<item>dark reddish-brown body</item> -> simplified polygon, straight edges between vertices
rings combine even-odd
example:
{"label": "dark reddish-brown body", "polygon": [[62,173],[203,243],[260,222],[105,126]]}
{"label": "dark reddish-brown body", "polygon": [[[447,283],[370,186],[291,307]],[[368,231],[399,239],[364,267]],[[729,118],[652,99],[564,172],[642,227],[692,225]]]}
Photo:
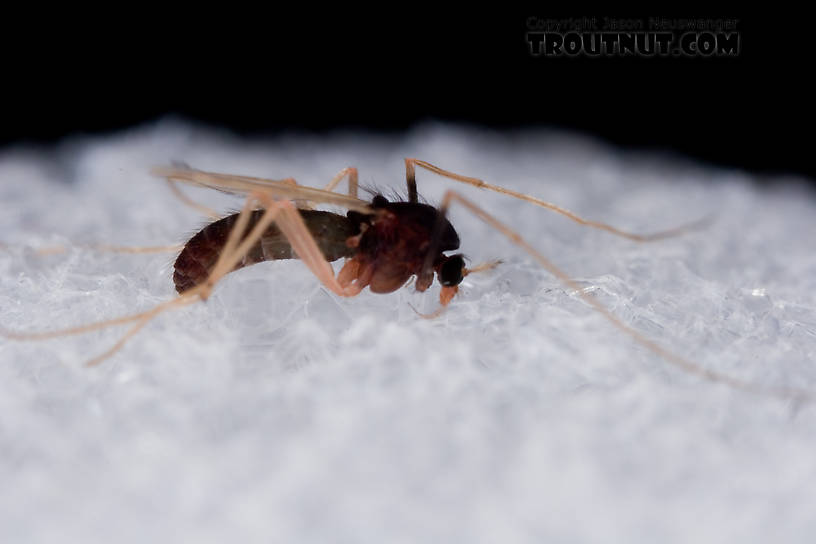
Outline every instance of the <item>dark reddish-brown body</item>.
{"label": "dark reddish-brown body", "polygon": [[[299,210],[302,218],[326,259],[331,262],[345,256],[349,259],[338,277],[341,284],[354,282],[362,288],[367,286],[375,293],[388,293],[399,289],[414,275],[419,276],[426,261],[429,248],[434,245],[437,254],[433,260],[433,268],[438,272],[448,258],[442,252],[458,249],[460,240],[453,227],[433,206],[412,202],[389,202],[379,195],[373,199],[371,215],[350,211],[345,216],[325,211]],[[181,293],[204,282],[214,267],[238,216],[234,214],[217,221],[207,226],[189,240],[175,262],[174,280],[177,292]],[[273,223],[234,269],[269,260],[297,258],[286,238]],[[252,215],[246,233],[260,219],[263,210],[255,210]],[[432,237],[438,221],[442,221],[437,244],[432,244]],[[417,283],[417,288],[422,291],[428,286]]]}

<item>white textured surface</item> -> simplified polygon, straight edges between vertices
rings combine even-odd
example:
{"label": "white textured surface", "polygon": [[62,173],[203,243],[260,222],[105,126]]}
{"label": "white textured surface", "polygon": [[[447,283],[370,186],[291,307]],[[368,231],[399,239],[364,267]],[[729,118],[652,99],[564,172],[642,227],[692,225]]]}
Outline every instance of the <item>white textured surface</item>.
{"label": "white textured surface", "polygon": [[[473,263],[501,257],[506,262],[494,272],[471,276],[446,315],[431,322],[418,318],[408,304],[433,311],[438,293],[363,294],[347,301],[326,293],[298,262],[265,263],[228,276],[207,303],[164,314],[99,369],[86,369],[81,364],[116,341],[118,329],[40,342],[0,342],[0,542],[106,541],[421,542],[810,542],[816,532],[816,406],[746,394],[684,374],[618,332],[505,239],[459,207],[451,218]],[[74,141],[46,151],[6,150],[0,156],[0,265],[0,325],[21,330],[44,330],[127,314],[173,297],[170,255],[122,256],[77,249],[43,258],[33,249],[51,245],[93,242],[148,245],[182,242],[204,222],[147,173],[151,166],[181,159],[200,169],[274,177],[294,176],[302,183],[319,187],[344,166],[357,165],[363,183],[404,192],[403,156],[413,156],[556,202],[586,216],[637,231],[659,230],[718,210],[718,221],[703,232],[644,246],[590,230],[523,202],[465,187],[458,188],[514,227],[629,323],[660,344],[708,368],[760,383],[816,389],[816,198],[790,180],[759,189],[748,176],[655,156],[627,154],[565,135],[526,133],[502,135],[429,124],[399,139],[357,134],[246,141],[170,121],[111,137]],[[419,171],[419,192],[434,203],[453,182]],[[200,191],[195,198],[226,210],[240,205],[239,200]]]}

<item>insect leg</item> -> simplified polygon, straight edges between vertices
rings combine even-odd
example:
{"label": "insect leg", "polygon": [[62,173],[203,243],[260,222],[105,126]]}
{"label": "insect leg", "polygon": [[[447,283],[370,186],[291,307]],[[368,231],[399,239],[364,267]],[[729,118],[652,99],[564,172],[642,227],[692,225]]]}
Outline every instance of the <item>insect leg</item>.
{"label": "insect leg", "polygon": [[[78,248],[101,252],[112,253],[135,254],[164,253],[179,252],[184,246],[180,244],[160,246],[121,246],[105,244],[73,244],[69,246],[46,246],[35,249],[37,255],[44,256],[59,254],[68,252],[71,248]],[[0,244],[0,250],[8,250],[14,247],[25,247]]]}
{"label": "insect leg", "polygon": [[[207,299],[215,285],[223,276],[229,273],[259,239],[273,221],[277,221],[281,230],[299,256],[326,287],[341,296],[353,296],[359,293],[366,284],[365,279],[341,285],[334,276],[331,266],[325,259],[294,205],[288,201],[276,201],[261,189],[250,193],[230,233],[215,265],[205,281],[174,299],[160,304],[149,310],[128,316],[112,319],[77,327],[39,333],[21,333],[0,328],[0,336],[18,340],[37,340],[84,333],[109,327],[133,323],[131,327],[111,348],[88,362],[88,366],[98,364],[118,351],[132,337],[152,319],[166,310]],[[251,214],[259,203],[266,209],[262,216],[249,232],[245,235]],[[356,188],[356,170],[348,169],[337,178],[342,180],[342,175],[350,175],[350,185]]]}
{"label": "insect leg", "polygon": [[168,177],[166,181],[172,192],[180,201],[212,219],[218,219],[222,216],[218,212],[207,206],[201,204],[195,201],[184,193],[179,187],[177,181]]}
{"label": "insect leg", "polygon": [[418,161],[417,159],[405,158],[406,172],[406,180],[409,202],[413,203],[417,203],[418,199],[416,179],[415,169],[415,165]]}
{"label": "insect leg", "polygon": [[[357,198],[358,194],[358,172],[356,168],[352,167],[347,167],[338,172],[332,179],[322,190],[329,192],[333,191],[338,184],[348,175],[348,195]],[[313,202],[298,202],[298,207],[302,209],[313,209],[314,207]]]}
{"label": "insect leg", "polygon": [[[365,280],[344,285],[340,284],[334,275],[333,269],[321,251],[295,205],[287,200],[278,201],[262,191],[252,193],[245,206],[234,224],[217,260],[206,280],[183,294],[196,293],[204,300],[208,297],[216,283],[225,275],[231,271],[261,237],[273,221],[302,261],[323,284],[333,292],[341,296],[355,296],[366,286]],[[256,202],[267,209],[247,235],[243,236],[249,222],[252,206]]]}
{"label": "insect leg", "polygon": [[354,167],[348,167],[343,169],[335,175],[329,183],[324,187],[323,191],[333,191],[336,186],[342,181],[344,177],[348,176],[348,195],[357,198],[358,196],[358,170]]}
{"label": "insect leg", "polygon": [[157,176],[201,187],[208,187],[222,192],[245,195],[255,192],[262,192],[275,198],[297,201],[308,201],[336,205],[362,213],[371,213],[369,203],[354,197],[326,191],[311,187],[293,184],[290,180],[274,180],[248,176],[207,172],[178,166],[174,167],[159,167],[152,169],[152,173]]}
{"label": "insect leg", "polygon": [[130,329],[108,350],[87,362],[88,366],[96,365],[115,353],[132,337],[152,319],[166,310],[190,304],[208,298],[216,282],[234,267],[234,266],[257,240],[279,212],[282,203],[275,203],[267,209],[259,222],[239,245],[238,241],[246,228],[251,214],[260,196],[265,199],[266,195],[251,194],[248,198],[225,245],[224,249],[212,272],[206,281],[176,298],[160,304],[149,310],[132,315],[60,330],[37,333],[21,333],[0,328],[0,335],[14,340],[39,340],[70,335],[80,334],[113,326],[134,323]]}
{"label": "insect leg", "polygon": [[[330,263],[326,260],[296,207],[289,201],[276,202],[267,195],[258,195],[258,199],[268,210],[270,206],[276,205],[281,210],[275,221],[278,228],[284,235],[298,257],[321,282],[327,288],[338,295],[348,297],[357,295],[367,284],[365,279],[341,284],[335,276]],[[248,245],[243,250],[244,254],[252,245]],[[353,266],[353,261],[349,261],[345,266]],[[229,261],[233,266],[238,261]],[[225,273],[232,269],[227,268]]]}
{"label": "insect leg", "polygon": [[[776,387],[765,387],[705,368],[666,349],[622,321],[595,298],[586,292],[564,272],[533,247],[518,233],[463,196],[453,191],[447,190],[440,207],[440,217],[444,217],[452,201],[456,201],[529,254],[564,285],[575,293],[614,326],[631,337],[640,344],[673,365],[688,373],[710,381],[720,383],[747,392],[790,399],[807,400],[816,400],[816,392],[793,387],[780,386]],[[441,228],[441,222],[438,221],[435,228]]]}
{"label": "insect leg", "polygon": [[412,193],[416,199],[415,166],[418,166],[442,176],[477,187],[508,195],[537,205],[560,214],[582,225],[607,231],[615,235],[639,242],[653,241],[677,236],[687,232],[705,227],[712,222],[713,216],[708,216],[678,227],[650,234],[638,234],[625,231],[604,223],[586,219],[571,211],[533,196],[495,185],[490,184],[480,179],[461,175],[448,171],[416,158],[405,158],[406,174],[410,199]]}

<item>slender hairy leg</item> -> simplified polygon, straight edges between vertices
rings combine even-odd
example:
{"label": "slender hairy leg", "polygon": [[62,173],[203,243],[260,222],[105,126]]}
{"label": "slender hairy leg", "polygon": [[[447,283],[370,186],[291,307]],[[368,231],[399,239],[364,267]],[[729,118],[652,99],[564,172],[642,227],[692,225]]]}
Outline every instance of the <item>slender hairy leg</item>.
{"label": "slender hairy leg", "polygon": [[[358,192],[358,172],[356,168],[352,167],[347,167],[338,172],[323,189],[323,191],[332,192],[343,179],[348,175],[348,195],[357,198]],[[307,201],[298,201],[298,208],[303,209],[314,209],[314,203]]]}
{"label": "slender hairy leg", "polygon": [[348,195],[355,198],[358,198],[358,170],[354,167],[348,167],[343,169],[335,175],[329,183],[324,187],[323,191],[333,191],[338,184],[348,175]]}
{"label": "slender hairy leg", "polygon": [[415,165],[418,161],[417,159],[405,158],[406,172],[406,180],[409,202],[414,203],[418,201],[417,185],[416,182]]}
{"label": "slender hairy leg", "polygon": [[[250,195],[245,204],[210,277],[202,284],[169,301],[160,304],[149,310],[132,315],[60,330],[38,333],[22,333],[0,329],[0,335],[16,340],[37,340],[84,333],[113,326],[135,323],[109,350],[87,362],[88,366],[96,365],[116,352],[133,336],[151,320],[165,310],[190,304],[207,298],[216,282],[232,268],[242,256],[235,253],[240,250],[247,251],[250,245],[237,243],[246,227],[257,199],[255,195]],[[251,240],[252,244],[263,234],[263,230],[272,222],[279,211],[279,205],[268,209],[257,225],[244,241]]]}
{"label": "slender hairy leg", "polygon": [[[365,283],[356,282],[344,284],[338,282],[330,263],[326,260],[296,207],[289,201],[276,202],[266,195],[259,195],[259,201],[266,207],[276,204],[280,207],[280,213],[276,220],[276,224],[294,250],[298,257],[321,282],[327,288],[338,295],[348,297],[357,295],[365,287]],[[243,250],[242,255],[250,248],[251,244]],[[350,262],[345,266],[354,266]]]}
{"label": "slender hairy leg", "polygon": [[[121,253],[145,253],[174,252],[181,251],[185,245],[151,246],[120,246],[101,244],[82,246],[99,251]],[[168,177],[166,180],[173,194],[185,204],[214,220],[220,219],[223,215],[205,205],[198,203],[183,192],[178,185],[177,180]],[[337,185],[348,170],[353,170],[353,180],[349,179],[349,186],[350,194],[356,197],[357,191],[357,170],[346,168],[333,178],[326,190]],[[54,248],[43,248],[39,253],[46,254],[65,252],[65,248],[58,247]],[[296,187],[299,186],[294,178],[285,178],[277,181]],[[302,206],[311,210],[311,205]]]}
{"label": "slender hairy leg", "polygon": [[52,331],[35,333],[23,333],[0,328],[0,335],[15,340],[41,340],[58,337],[85,333],[118,325],[122,325],[130,323],[135,323],[110,349],[88,361],[86,366],[94,366],[112,355],[122,347],[125,343],[151,320],[164,311],[171,308],[183,306],[199,300],[198,294],[191,291],[178,298],[162,303],[147,311],[119,318],[112,319],[75,327]]}
{"label": "slender hairy leg", "polygon": [[[208,298],[217,282],[234,268],[247,252],[260,238],[274,220],[300,258],[327,288],[340,296],[353,296],[359,293],[365,285],[357,283],[342,285],[336,279],[330,264],[325,259],[295,206],[290,201],[276,201],[266,194],[259,192],[250,194],[245,203],[208,278],[201,284],[185,292],[174,299],[160,304],[149,310],[128,316],[55,331],[39,333],[22,333],[0,329],[0,335],[16,340],[36,340],[83,333],[118,325],[133,323],[131,327],[111,348],[88,362],[88,366],[96,365],[115,353],[153,318],[166,310],[190,304]],[[250,216],[259,203],[265,208],[265,212],[251,230],[245,236]]]}
{"label": "slender hairy leg", "polygon": [[[348,195],[357,198],[358,194],[358,172],[356,168],[352,167],[347,167],[338,172],[324,188],[323,191],[332,192],[347,175],[349,179],[348,184]],[[171,177],[165,177],[166,180],[174,195],[187,205],[206,215],[215,220],[220,219],[222,215],[208,207],[196,202],[188,196],[178,187],[177,180]],[[275,183],[282,183],[297,187],[299,186],[294,178],[283,178],[285,179],[275,180]],[[313,209],[313,204],[307,201],[303,201],[298,205],[302,209]],[[183,165],[179,166],[192,170],[189,166]]]}
{"label": "slender hairy leg", "polygon": [[[515,231],[466,198],[451,190],[447,190],[440,207],[440,218],[445,216],[452,201],[456,201],[498,231],[516,245],[522,248],[535,259],[564,285],[577,294],[588,304],[614,326],[631,337],[637,342],[668,362],[686,372],[713,382],[721,383],[746,392],[799,400],[816,400],[816,392],[794,387],[767,387],[752,383],[705,368],[678,355],[664,348],[623,322],[595,298],[586,292],[565,273],[534,248]],[[441,229],[441,222],[437,221],[437,227]]]}
{"label": "slender hairy leg", "polygon": [[[184,245],[146,246],[122,246],[106,244],[77,244],[71,247],[78,247],[90,249],[94,251],[112,253],[141,254],[171,252],[176,252],[182,250]],[[221,218],[221,214],[210,208],[195,201],[187,195],[179,188],[176,180],[168,178],[166,180],[173,194],[183,203],[214,220]],[[57,254],[66,252],[69,248],[64,246],[52,246],[38,249],[37,253],[41,255],[46,255]],[[293,178],[291,182],[296,184]]]}
{"label": "slender hairy leg", "polygon": [[[96,365],[116,352],[133,336],[151,320],[165,310],[190,304],[207,298],[216,282],[232,268],[223,269],[229,262],[233,266],[242,256],[234,257],[235,249],[227,250],[227,246],[234,249],[238,240],[245,229],[256,199],[252,194],[247,200],[240,214],[235,227],[228,238],[227,245],[217,261],[216,268],[205,283],[187,291],[175,299],[162,303],[149,310],[132,315],[60,330],[37,333],[21,333],[0,328],[0,335],[17,340],[38,340],[83,333],[123,324],[134,323],[132,327],[108,350],[87,362],[88,366]],[[267,210],[261,221],[268,225],[279,211],[277,206]],[[262,234],[263,230],[256,233],[255,229],[248,237],[255,235],[255,240]]]}
{"label": "slender hairy leg", "polygon": [[417,193],[415,175],[415,167],[418,166],[442,176],[474,186],[515,197],[561,214],[582,225],[607,231],[613,234],[639,242],[653,241],[677,236],[689,231],[701,228],[711,223],[712,217],[708,217],[671,229],[645,235],[628,232],[604,223],[585,219],[570,211],[554,204],[529,195],[499,186],[490,184],[480,179],[461,175],[442,169],[427,162],[414,158],[405,158],[406,175],[410,201],[415,202]]}
{"label": "slender hairy leg", "polygon": [[[205,282],[198,286],[185,292],[177,298],[159,305],[150,310],[134,316],[130,316],[135,323],[111,348],[88,362],[87,366],[95,365],[117,352],[132,337],[151,320],[165,310],[190,304],[200,300],[206,300],[217,282],[233,268],[259,238],[280,212],[281,203],[272,202],[253,229],[249,232],[244,240],[238,243],[245,231],[255,204],[263,195],[251,194],[247,199],[241,212],[210,275]],[[109,326],[114,321],[122,322],[126,318],[119,320],[106,321],[96,325]],[[80,329],[70,333],[85,332]]]}
{"label": "slender hairy leg", "polygon": [[165,178],[173,194],[181,201],[190,207],[209,217],[210,219],[215,220],[219,219],[222,216],[218,212],[210,208],[195,201],[184,193],[178,186],[176,180],[169,178]]}
{"label": "slender hairy leg", "polygon": [[[196,210],[214,220],[220,219],[223,215],[212,209],[195,201],[184,193],[178,186],[178,179],[171,176],[163,176],[174,195],[181,201],[190,207]],[[181,171],[195,172],[190,166],[182,162],[177,162],[172,166]],[[298,184],[294,178],[285,178],[274,182],[285,184],[296,187]],[[154,169],[154,173],[160,174],[161,169]]]}
{"label": "slender hairy leg", "polygon": [[369,203],[352,196],[326,191],[321,189],[293,184],[289,181],[268,179],[248,176],[207,172],[178,166],[154,168],[151,172],[156,176],[170,179],[201,187],[205,187],[228,193],[244,195],[261,192],[280,200],[306,201],[336,205],[362,213],[370,213],[371,209]]}
{"label": "slender hairy leg", "polygon": [[[232,229],[219,258],[209,276],[201,285],[183,293],[197,292],[200,298],[207,299],[214,285],[225,275],[230,272],[260,238],[273,221],[286,238],[298,256],[323,284],[333,292],[341,296],[356,296],[364,286],[353,284],[344,286],[339,284],[329,263],[325,258],[295,205],[287,200],[277,201],[265,193],[259,192],[251,195]],[[241,238],[247,226],[254,202],[259,203],[266,211],[246,236]]]}
{"label": "slender hairy leg", "polygon": [[[239,215],[209,276],[201,285],[185,292],[182,297],[192,292],[202,299],[206,299],[210,294],[214,286],[224,275],[228,274],[262,236],[273,221],[284,235],[298,256],[326,287],[341,296],[355,296],[364,286],[354,285],[342,286],[337,282],[330,264],[325,258],[294,204],[287,200],[277,201],[263,192],[253,192]],[[266,209],[264,213],[248,234],[243,236],[249,222],[250,216],[256,202]]]}
{"label": "slender hairy leg", "polygon": [[52,246],[37,248],[36,253],[43,256],[64,253],[74,247],[88,249],[94,251],[110,253],[137,254],[164,253],[178,252],[185,246],[178,244],[174,245],[156,246],[121,246],[105,244],[76,244],[71,246]]}

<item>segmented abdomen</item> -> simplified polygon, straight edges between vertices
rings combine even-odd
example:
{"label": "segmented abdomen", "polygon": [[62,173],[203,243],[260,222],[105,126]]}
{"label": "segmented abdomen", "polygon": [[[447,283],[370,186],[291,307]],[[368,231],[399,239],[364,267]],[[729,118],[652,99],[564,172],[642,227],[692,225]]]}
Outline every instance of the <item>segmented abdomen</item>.
{"label": "segmented abdomen", "polygon": [[[202,283],[206,280],[216,263],[239,214],[235,214],[216,221],[206,226],[189,240],[175,261],[173,278],[177,292],[181,293]],[[311,210],[299,210],[308,228],[327,260],[332,261],[353,255],[357,250],[346,245],[346,239],[359,233],[358,224],[350,220],[345,216],[325,211]],[[260,262],[268,260],[297,258],[286,238],[273,222],[267,229],[259,240],[232,270],[236,270]],[[248,234],[263,214],[263,210],[254,210],[251,215],[248,227],[244,232]]]}

